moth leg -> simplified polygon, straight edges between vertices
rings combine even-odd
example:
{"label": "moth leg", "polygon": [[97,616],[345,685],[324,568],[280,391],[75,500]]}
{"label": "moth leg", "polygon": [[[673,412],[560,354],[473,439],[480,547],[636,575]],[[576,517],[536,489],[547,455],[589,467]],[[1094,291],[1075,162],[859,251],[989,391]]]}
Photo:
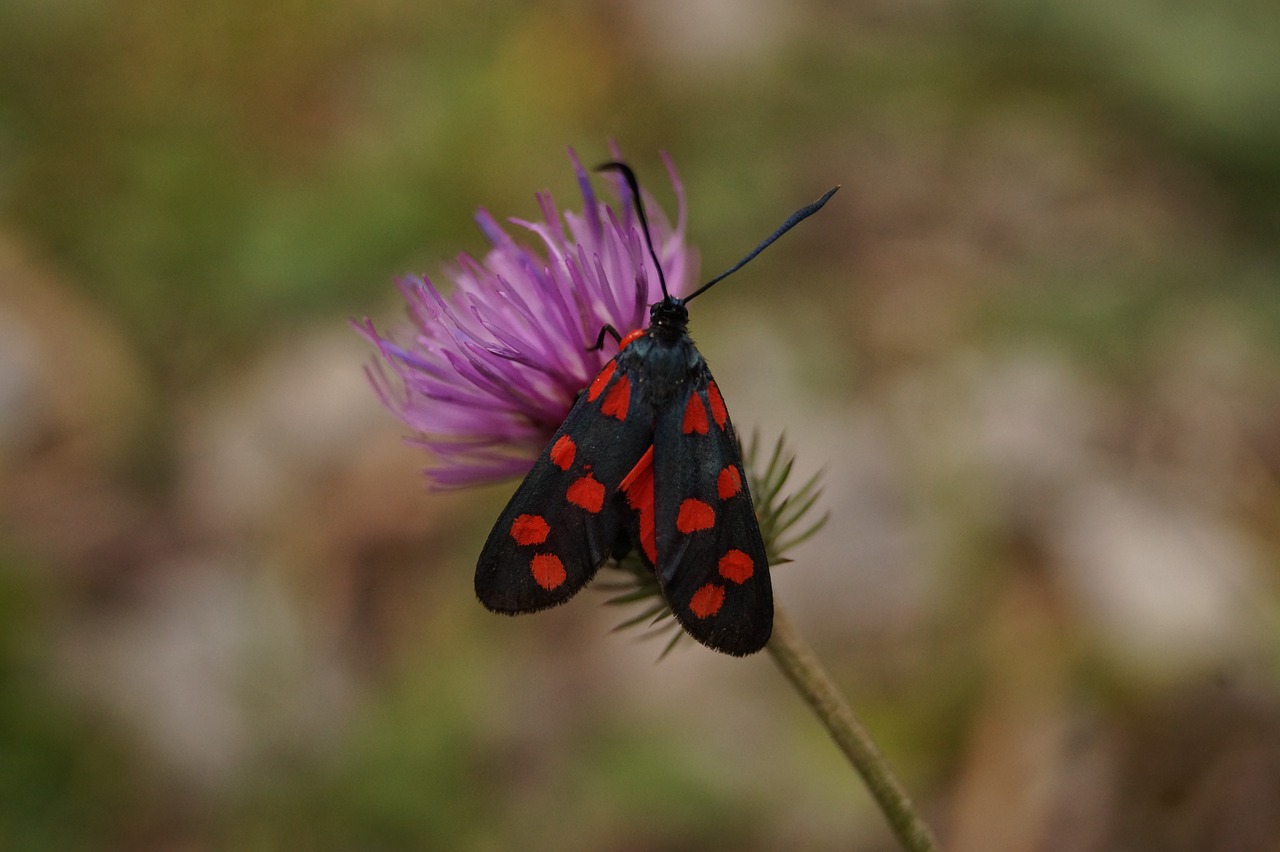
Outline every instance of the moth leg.
{"label": "moth leg", "polygon": [[618,331],[610,324],[606,323],[601,329],[594,345],[589,347],[587,351],[599,351],[603,347],[606,334],[613,337],[616,343],[621,343],[622,337]]}

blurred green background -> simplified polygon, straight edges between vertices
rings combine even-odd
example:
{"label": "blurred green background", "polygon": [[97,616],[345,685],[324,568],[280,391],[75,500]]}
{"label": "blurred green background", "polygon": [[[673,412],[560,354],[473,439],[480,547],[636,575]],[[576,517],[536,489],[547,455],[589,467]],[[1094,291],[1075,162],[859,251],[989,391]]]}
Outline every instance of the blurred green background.
{"label": "blurred green background", "polygon": [[949,848],[956,850],[1262,850],[1280,845],[1280,350],[1280,5],[1252,0],[1180,5],[1141,0],[918,2],[359,2],[9,0],[0,7],[0,849],[599,849],[894,849],[870,799],[765,655],[734,661],[688,644],[655,666],[662,643],[608,631],[622,616],[591,590],[556,611],[514,620],[488,615],[470,591],[474,557],[510,486],[447,494],[425,492],[417,455],[363,381],[372,350],[347,327],[349,316],[398,321],[395,275],[438,271],[457,251],[483,252],[472,211],[533,217],[537,189],[577,205],[566,145],[594,163],[615,138],[661,202],[674,205],[656,151],[670,151],[685,182],[704,277],[731,263],[797,206],[841,182],[833,203],[695,308],[692,326],[743,431],[788,435],[806,472],[825,468],[830,526],[774,572],[777,599],[826,660]]}

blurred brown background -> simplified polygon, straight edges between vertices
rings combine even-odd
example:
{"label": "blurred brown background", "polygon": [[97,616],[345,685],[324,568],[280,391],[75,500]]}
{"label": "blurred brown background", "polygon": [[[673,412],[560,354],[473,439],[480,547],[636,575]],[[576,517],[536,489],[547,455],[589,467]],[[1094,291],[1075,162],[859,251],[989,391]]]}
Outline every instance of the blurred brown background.
{"label": "blurred brown background", "polygon": [[515,620],[488,615],[470,591],[475,555],[510,486],[441,495],[423,491],[418,456],[360,373],[372,352],[346,319],[397,320],[396,274],[437,271],[457,251],[483,252],[472,210],[533,217],[537,189],[577,205],[566,145],[594,163],[614,137],[661,201],[674,203],[655,152],[671,151],[685,181],[704,277],[731,263],[798,205],[842,182],[834,202],[695,308],[692,325],[743,432],[787,433],[806,472],[825,467],[830,525],[775,572],[776,596],[827,662],[951,850],[1256,850],[1280,848],[1280,251],[1280,6],[1253,0],[1181,5],[1139,0],[916,2],[355,2],[10,1],[0,6],[0,848],[29,850],[382,849],[893,849],[883,819],[766,655],[735,661],[687,644],[655,666],[662,643],[608,632],[623,616],[591,589],[560,610]]}

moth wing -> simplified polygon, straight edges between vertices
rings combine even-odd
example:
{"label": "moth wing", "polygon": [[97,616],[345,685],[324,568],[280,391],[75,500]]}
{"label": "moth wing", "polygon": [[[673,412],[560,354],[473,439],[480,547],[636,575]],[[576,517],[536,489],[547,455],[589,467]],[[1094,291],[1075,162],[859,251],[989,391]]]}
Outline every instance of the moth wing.
{"label": "moth wing", "polygon": [[653,444],[653,465],[655,572],[668,604],[685,631],[706,646],[735,656],[760,651],[772,634],[773,600],[767,557],[741,459],[741,448],[716,384],[704,366],[683,397],[657,415]]}
{"label": "moth wing", "polygon": [[630,398],[632,377],[615,355],[579,397],[567,417],[500,514],[480,554],[475,577],[476,595],[489,610],[511,614],[538,611],[567,601],[592,578],[604,560],[612,554],[623,526],[622,509],[615,496],[620,482],[652,442],[653,417]]}

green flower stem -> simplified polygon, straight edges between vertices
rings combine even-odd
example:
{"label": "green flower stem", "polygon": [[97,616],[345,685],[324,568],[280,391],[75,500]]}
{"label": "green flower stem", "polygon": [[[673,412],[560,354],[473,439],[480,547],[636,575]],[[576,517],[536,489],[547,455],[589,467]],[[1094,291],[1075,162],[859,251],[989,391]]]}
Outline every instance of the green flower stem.
{"label": "green flower stem", "polygon": [[782,611],[776,608],[772,635],[767,646],[779,667],[810,706],[867,785],[904,848],[913,852],[937,852],[939,847],[929,828],[917,813],[905,791],[892,772],[887,762],[814,654]]}

